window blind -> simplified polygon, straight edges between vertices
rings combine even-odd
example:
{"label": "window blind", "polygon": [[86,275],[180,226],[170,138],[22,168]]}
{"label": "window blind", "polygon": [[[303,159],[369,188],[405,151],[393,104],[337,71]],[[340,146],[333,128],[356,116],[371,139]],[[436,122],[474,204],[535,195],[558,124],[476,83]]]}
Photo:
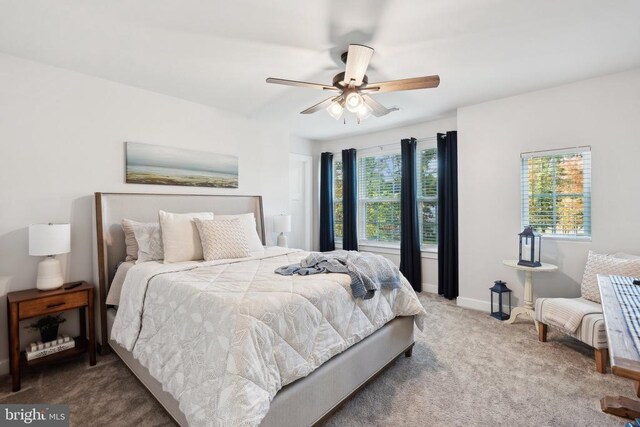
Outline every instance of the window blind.
{"label": "window blind", "polygon": [[385,242],[400,242],[400,199],[401,177],[401,158],[400,153],[386,153],[382,154],[361,156],[358,160],[358,196],[359,234],[364,241]]}
{"label": "window blind", "polygon": [[[394,151],[387,150],[360,155],[358,159],[358,217],[359,235],[363,244],[380,242],[390,244],[399,244],[400,238],[400,216],[401,164],[401,153]],[[437,244],[437,149],[430,144],[419,144],[417,160],[418,214],[420,222],[421,243],[423,247]]]}
{"label": "window blind", "polygon": [[421,246],[431,246],[437,244],[437,149],[434,147],[419,149],[417,170],[418,188],[418,205],[420,222]]}
{"label": "window blind", "polygon": [[577,147],[567,149],[521,154],[521,211],[522,227],[530,225],[537,231],[545,235],[566,236],[591,236],[591,154],[590,147]]}
{"label": "window blind", "polygon": [[333,167],[334,174],[333,175],[334,205],[334,237],[336,241],[342,241],[343,233],[343,194],[342,189],[343,185],[342,160],[334,160]]}

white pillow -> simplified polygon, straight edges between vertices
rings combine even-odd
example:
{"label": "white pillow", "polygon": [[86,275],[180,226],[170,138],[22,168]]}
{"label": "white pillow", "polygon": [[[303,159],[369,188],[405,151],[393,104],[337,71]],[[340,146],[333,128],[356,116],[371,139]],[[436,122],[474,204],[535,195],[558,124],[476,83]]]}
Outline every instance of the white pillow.
{"label": "white pillow", "polygon": [[613,257],[621,259],[640,259],[640,256],[625,253],[619,252],[621,253],[617,253],[613,254]]}
{"label": "white pillow", "polygon": [[581,285],[581,291],[582,297],[597,303],[601,303],[600,295],[597,280],[597,275],[618,275],[636,277],[640,277],[640,258],[619,258],[611,255],[601,254],[589,250],[588,258]]}
{"label": "white pillow", "polygon": [[222,259],[230,259],[241,258],[250,256],[250,253],[243,222],[238,218],[218,220],[217,218],[213,220],[208,220],[194,219],[200,234],[204,253],[204,259],[208,261]]}
{"label": "white pillow", "polygon": [[197,228],[193,220],[197,218],[200,219],[213,219],[213,212],[188,213],[180,214],[167,212],[160,210],[159,217],[160,227],[162,231],[162,239],[164,250],[164,262],[168,263],[197,260],[203,260],[203,255],[202,246]]}
{"label": "white pillow", "polygon": [[215,215],[215,220],[225,220],[237,218],[242,223],[248,245],[251,252],[258,251],[263,251],[264,247],[260,238],[257,232],[257,228],[254,213],[245,213],[247,214],[227,215]]}
{"label": "white pillow", "polygon": [[160,260],[164,259],[163,246],[160,225],[157,223],[137,223],[133,229],[138,248],[138,252],[136,264],[149,261]]}

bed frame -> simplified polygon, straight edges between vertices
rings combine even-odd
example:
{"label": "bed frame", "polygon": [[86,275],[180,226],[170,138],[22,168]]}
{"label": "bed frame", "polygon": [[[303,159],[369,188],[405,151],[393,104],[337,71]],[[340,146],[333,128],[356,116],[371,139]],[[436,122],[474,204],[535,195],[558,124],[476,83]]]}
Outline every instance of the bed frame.
{"label": "bed frame", "polygon": [[[127,351],[109,338],[117,308],[106,305],[108,289],[118,264],[126,256],[123,230],[120,225],[122,219],[127,218],[143,222],[156,222],[158,209],[176,212],[212,211],[216,214],[232,214],[253,212],[256,218],[257,230],[264,245],[265,239],[264,215],[261,196],[122,193],[97,193],[95,195],[95,207],[97,262],[95,282],[99,284],[99,346],[100,354],[105,354],[112,350],[168,412],[179,425],[186,426],[187,422],[176,401],[149,372]],[[378,375],[398,357],[403,354],[410,358],[414,343],[413,336],[413,316],[396,318],[370,336],[329,360],[309,375],[282,388],[272,400],[269,411],[260,426],[293,426],[318,425],[327,419],[347,400]]]}

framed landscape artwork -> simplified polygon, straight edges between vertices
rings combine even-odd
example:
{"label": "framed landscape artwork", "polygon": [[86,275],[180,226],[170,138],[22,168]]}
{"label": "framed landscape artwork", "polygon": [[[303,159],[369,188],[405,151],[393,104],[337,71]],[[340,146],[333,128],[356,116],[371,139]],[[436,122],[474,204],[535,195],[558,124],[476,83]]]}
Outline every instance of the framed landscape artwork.
{"label": "framed landscape artwork", "polygon": [[202,187],[238,188],[238,157],[234,156],[214,153],[132,142],[125,142],[126,158],[126,183],[165,185],[193,186]]}

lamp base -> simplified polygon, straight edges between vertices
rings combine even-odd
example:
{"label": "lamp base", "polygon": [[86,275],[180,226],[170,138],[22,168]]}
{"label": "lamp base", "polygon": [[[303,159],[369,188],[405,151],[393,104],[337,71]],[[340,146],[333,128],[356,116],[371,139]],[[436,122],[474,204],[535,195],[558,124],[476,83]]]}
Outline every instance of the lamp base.
{"label": "lamp base", "polygon": [[283,234],[285,233],[280,233],[277,237],[277,245],[280,247],[288,247],[287,238],[287,236]]}
{"label": "lamp base", "polygon": [[56,289],[62,286],[64,282],[60,261],[51,256],[38,263],[38,273],[36,285],[37,289],[42,290],[49,290]]}

